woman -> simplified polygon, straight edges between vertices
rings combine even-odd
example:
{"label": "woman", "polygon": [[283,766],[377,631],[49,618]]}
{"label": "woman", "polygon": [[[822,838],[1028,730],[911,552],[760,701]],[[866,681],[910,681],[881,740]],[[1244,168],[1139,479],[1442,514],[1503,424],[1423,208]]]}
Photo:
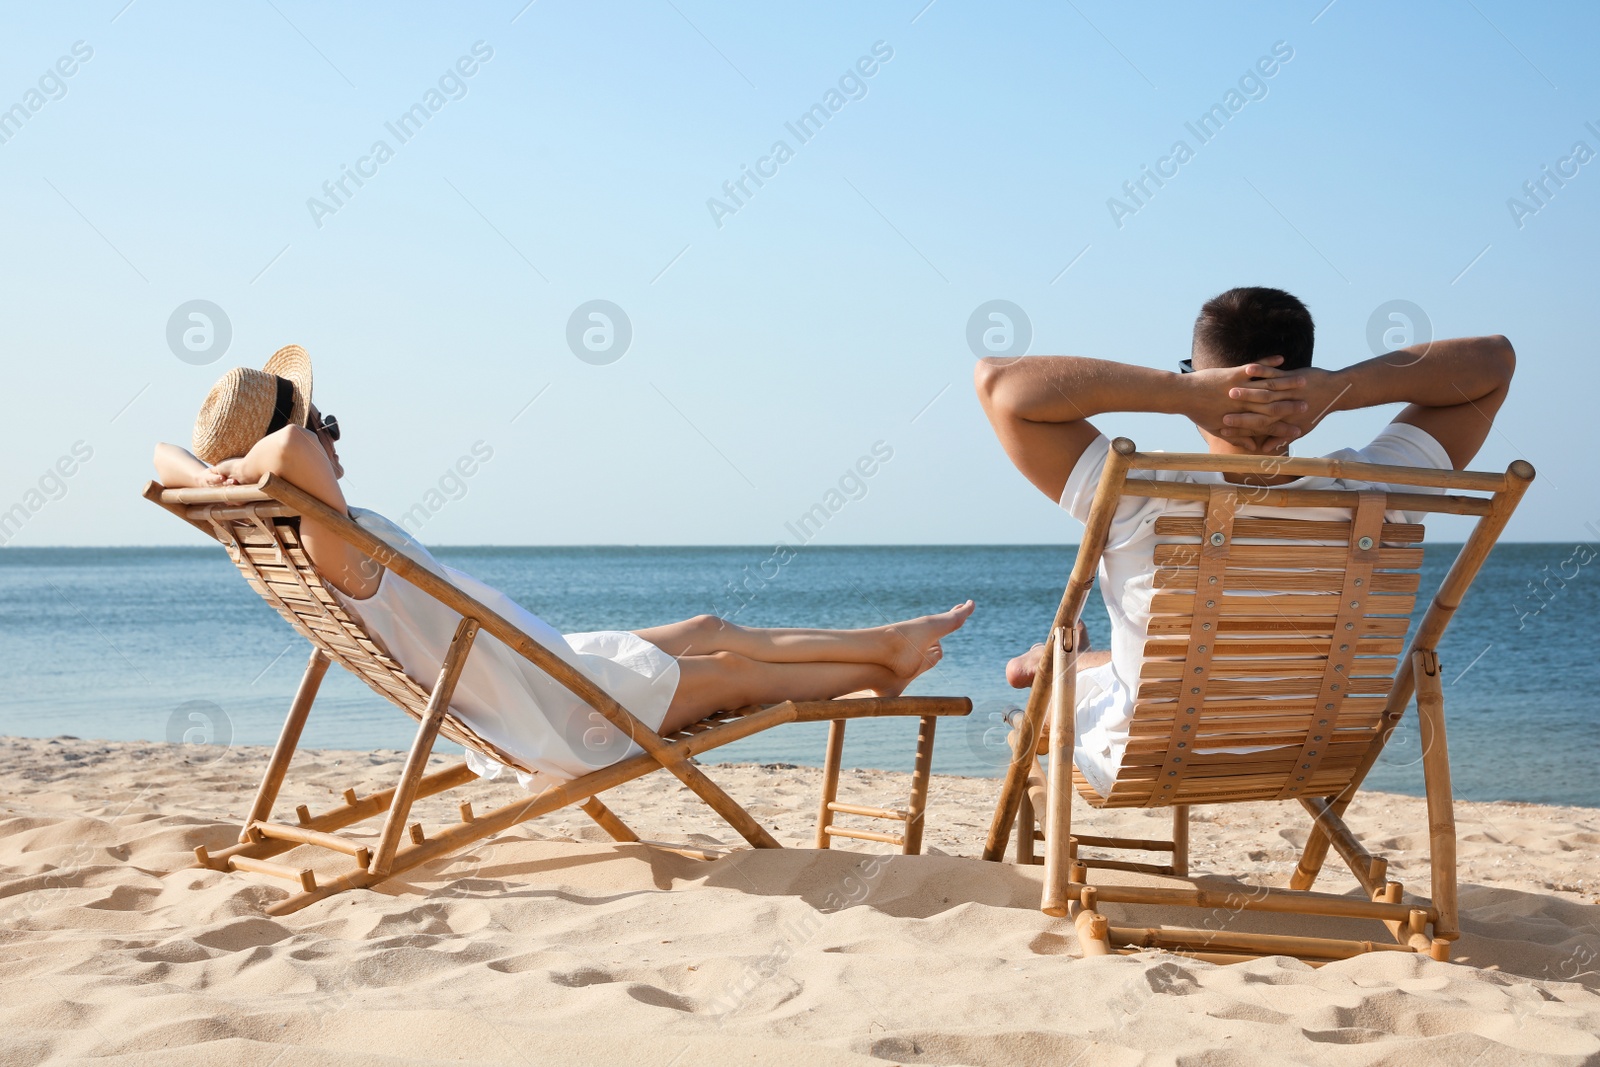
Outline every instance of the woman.
{"label": "woman", "polygon": [[[498,591],[438,561],[404,529],[373,512],[348,506],[338,483],[344,472],[336,447],[341,428],[311,405],[312,369],[304,349],[290,345],[275,354],[261,371],[235,367],[212,388],[196,421],[193,453],[170,444],[157,445],[154,461],[160,482],[169,487],[253,484],[269,473],[282,476],[477,599],[584,672],[650,727],[668,735],[715,712],[754,704],[833,698],[860,692],[891,697],[940,660],[940,639],[962,626],[974,608],[970,600],[944,613],[861,630],[746,628],[709,615],[646,629],[563,635]],[[597,712],[489,634],[478,636],[452,699],[452,710],[479,734],[536,772],[522,777],[525,786],[569,779],[639,751]],[[431,686],[460,616],[309,518],[303,518],[300,535],[314,567],[409,675],[425,686]],[[490,778],[500,771],[498,765],[469,752],[472,769]]]}

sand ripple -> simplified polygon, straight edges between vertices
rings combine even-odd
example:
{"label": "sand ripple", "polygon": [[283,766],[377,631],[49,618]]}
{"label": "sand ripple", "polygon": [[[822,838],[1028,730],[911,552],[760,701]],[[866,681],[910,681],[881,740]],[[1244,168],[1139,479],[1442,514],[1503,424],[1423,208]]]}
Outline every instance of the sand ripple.
{"label": "sand ripple", "polygon": [[[1282,957],[1222,968],[1158,953],[1081,960],[1071,925],[1037,913],[1038,870],[973,862],[996,783],[938,778],[931,795],[929,856],[907,860],[863,851],[740,853],[711,864],[611,842],[576,811],[538,820],[376,891],[347,894],[278,920],[260,910],[286,891],[264,879],[187,869],[194,846],[230,844],[265,752],[243,748],[195,772],[163,745],[0,739],[6,758],[0,787],[0,1063],[79,1061],[118,1064],[419,1064],[423,1063],[722,1064],[1243,1064],[1600,1063],[1600,811],[1507,804],[1461,805],[1464,935],[1456,949],[1473,967],[1387,952],[1315,969]],[[1283,878],[1304,832],[1288,809],[1254,806],[1200,813],[1194,829],[1197,870],[1238,865],[1257,882]],[[737,799],[761,802],[785,844],[808,841],[817,771],[745,766],[710,770]],[[670,779],[660,776],[625,788],[612,806],[646,837],[733,843]],[[326,806],[349,784],[364,792],[391,784],[399,756],[308,751],[295,764],[285,802]],[[1424,809],[1416,799],[1376,794],[1352,814],[1355,828],[1395,850],[1390,873],[1423,889]],[[843,790],[855,803],[898,806],[906,778],[882,772],[849,772]],[[1162,819],[1142,812],[1091,815],[1079,807],[1080,827],[1159,837]],[[431,800],[417,814],[427,826],[454,820],[453,800]],[[503,784],[480,783],[473,798],[480,811],[513,795]],[[1183,913],[1142,913],[1139,922],[1183,921]],[[1354,884],[1332,876],[1322,887],[1344,892]]]}

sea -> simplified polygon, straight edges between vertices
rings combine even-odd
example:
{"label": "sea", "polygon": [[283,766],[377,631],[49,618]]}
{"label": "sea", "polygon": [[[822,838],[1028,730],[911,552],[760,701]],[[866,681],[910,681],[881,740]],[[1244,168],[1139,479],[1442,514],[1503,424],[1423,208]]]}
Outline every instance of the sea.
{"label": "sea", "polygon": [[[1006,660],[1044,638],[1074,558],[1073,546],[942,546],[806,547],[788,559],[762,547],[441,547],[437,557],[488,582],[565,632],[640,628],[711,612],[748,626],[864,627],[940,610],[972,597],[977,609],[965,628],[945,641],[944,661],[913,684],[911,694],[968,695],[976,705],[972,715],[939,724],[934,772],[997,778],[1008,760],[1001,716],[1024,697],[1004,683]],[[220,549],[199,546],[163,548],[0,548],[0,735],[183,742],[201,759],[237,745],[273,744],[309,654],[309,645],[253,592]],[[1524,543],[1496,547],[1440,646],[1455,793],[1461,799],[1600,806],[1600,775],[1591,761],[1600,749],[1600,561],[1591,545]],[[302,746],[389,751],[408,747],[415,724],[336,666],[324,682],[301,741]],[[823,724],[794,724],[721,748],[703,760],[820,765],[826,738]],[[848,726],[845,765],[907,771],[913,756],[915,722],[867,719]],[[1371,788],[1420,795],[1423,783],[1415,716],[1409,711],[1368,780]],[[1439,544],[1426,549],[1422,590],[1434,590],[1458,548]],[[1097,591],[1085,612],[1093,647],[1107,648],[1110,624]],[[1418,596],[1418,618],[1430,597]]]}

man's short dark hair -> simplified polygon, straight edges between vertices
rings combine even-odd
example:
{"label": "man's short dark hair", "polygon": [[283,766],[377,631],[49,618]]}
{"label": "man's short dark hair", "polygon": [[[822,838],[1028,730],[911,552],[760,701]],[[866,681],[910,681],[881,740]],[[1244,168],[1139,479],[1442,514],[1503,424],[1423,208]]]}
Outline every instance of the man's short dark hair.
{"label": "man's short dark hair", "polygon": [[1277,355],[1284,357],[1279,369],[1296,370],[1311,366],[1314,343],[1314,325],[1309,311],[1299,299],[1282,290],[1262,287],[1239,287],[1222,293],[1204,303],[1194,325],[1192,355],[1197,369],[1239,366]]}

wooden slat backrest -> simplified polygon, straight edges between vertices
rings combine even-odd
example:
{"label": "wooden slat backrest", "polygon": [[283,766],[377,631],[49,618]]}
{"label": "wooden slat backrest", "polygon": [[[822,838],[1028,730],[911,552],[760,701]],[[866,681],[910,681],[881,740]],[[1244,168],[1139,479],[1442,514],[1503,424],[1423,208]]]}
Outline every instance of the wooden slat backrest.
{"label": "wooden slat backrest", "polygon": [[[292,511],[276,501],[179,505],[182,516],[221,542],[249,584],[304,637],[386,699],[420,722],[428,701],[428,691],[411,679],[375,638],[344,607],[335,593],[315,570],[302,545]],[[456,716],[446,713],[440,731],[443,736],[500,763],[527,771],[514,757],[479,736]]]}
{"label": "wooden slat backrest", "polygon": [[[1121,773],[1109,798],[1092,798],[1108,806],[1164,804],[1329,795],[1342,789],[1381,728],[1382,708],[1397,668],[1398,638],[1366,632],[1375,624],[1391,629],[1408,621],[1420,577],[1421,549],[1421,526],[1382,522],[1385,494],[1375,493],[1365,502],[1370,530],[1359,534],[1353,521],[1236,517],[1223,545],[1208,546],[1203,518],[1165,515],[1155,522],[1160,567],[1150,608],[1162,634],[1149,638],[1136,690],[1135,713]],[[1208,574],[1201,554],[1208,547],[1221,554],[1221,564]],[[1283,626],[1300,645],[1282,649]],[[1225,645],[1217,642],[1221,623],[1230,624]],[[1243,747],[1266,750],[1243,753],[1223,750]],[[1179,630],[1181,642],[1165,634]]]}
{"label": "wooden slat backrest", "polygon": [[[1478,523],[1413,638],[1413,648],[1432,648],[1534,472],[1519,460],[1504,475],[1305,460],[1137,453],[1129,442],[1118,440],[1093,508],[1108,518],[1124,495],[1200,502],[1204,512],[1158,517],[1151,619],[1125,756],[1110,796],[1103,797],[1075,770],[1077,790],[1095,807],[1126,807],[1343,796],[1360,784],[1406,706],[1414,686],[1404,642],[1420,581],[1422,525],[1384,521],[1385,511],[1427,511],[1478,516]],[[1177,482],[1127,476],[1139,470],[1181,470],[1341,477],[1444,492],[1275,489],[1220,482]],[[1104,549],[1107,521],[1091,522],[1055,625],[1069,625],[1081,610],[1088,578]],[[1260,512],[1274,508],[1337,508],[1326,518],[1273,517]]]}

